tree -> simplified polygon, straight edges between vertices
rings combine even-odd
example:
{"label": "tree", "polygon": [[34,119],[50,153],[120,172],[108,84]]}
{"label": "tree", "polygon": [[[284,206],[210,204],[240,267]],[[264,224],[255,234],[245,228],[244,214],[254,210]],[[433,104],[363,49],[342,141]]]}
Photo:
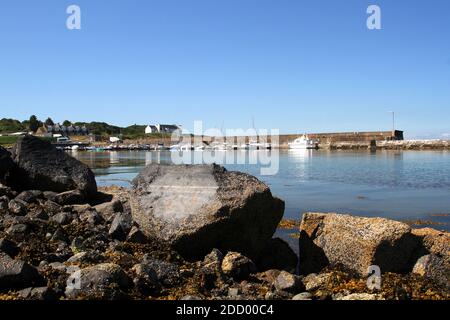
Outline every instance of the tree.
{"label": "tree", "polygon": [[68,120],[66,120],[63,122],[63,126],[65,126],[67,127],[73,124]]}
{"label": "tree", "polygon": [[45,122],[45,125],[48,126],[53,126],[54,124],[53,120],[52,120],[49,116]]}
{"label": "tree", "polygon": [[12,133],[16,132],[23,131],[24,127],[22,123],[17,120],[13,119],[5,119],[5,118],[0,120],[0,133]]}
{"label": "tree", "polygon": [[32,115],[29,120],[29,127],[30,131],[35,132],[38,130],[39,126],[39,121],[35,115]]}

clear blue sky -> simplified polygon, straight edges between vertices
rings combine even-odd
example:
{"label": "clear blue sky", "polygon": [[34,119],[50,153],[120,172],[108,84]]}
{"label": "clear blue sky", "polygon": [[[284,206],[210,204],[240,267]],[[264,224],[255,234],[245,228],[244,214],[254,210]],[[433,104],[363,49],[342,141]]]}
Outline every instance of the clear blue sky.
{"label": "clear blue sky", "polygon": [[[207,0],[71,0],[2,0],[0,7],[0,117],[27,119],[32,113],[43,119],[50,115],[54,120],[104,121],[119,125],[141,124],[157,122],[180,123],[191,129],[194,120],[203,120],[207,127],[249,128],[253,116],[258,128],[279,128],[283,133],[298,132],[376,130],[391,128],[389,110],[396,110],[398,127],[405,130],[410,137],[429,134],[439,136],[450,132],[450,1],[446,0]],[[66,30],[66,7],[71,4],[80,5],[82,12],[82,31]],[[366,9],[369,4],[378,4],[382,11],[382,30],[371,31],[366,28]]]}

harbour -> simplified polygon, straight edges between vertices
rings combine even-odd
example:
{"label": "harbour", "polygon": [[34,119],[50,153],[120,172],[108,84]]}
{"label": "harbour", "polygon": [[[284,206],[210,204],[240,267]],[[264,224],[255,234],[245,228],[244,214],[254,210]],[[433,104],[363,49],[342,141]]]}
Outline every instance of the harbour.
{"label": "harbour", "polygon": [[[286,201],[285,219],[300,220],[302,213],[310,211],[347,213],[366,216],[379,216],[418,223],[423,222],[422,226],[432,226],[438,229],[449,229],[449,216],[445,215],[450,207],[450,151],[379,151],[374,153],[366,150],[279,150],[279,173],[266,176],[260,174],[261,164],[250,164],[250,159],[261,154],[271,156],[272,151],[230,150],[225,152],[203,151],[192,151],[180,152],[186,161],[194,163],[197,154],[204,153],[214,156],[218,164],[223,164],[227,169],[245,172],[256,176],[269,185],[274,194]],[[91,167],[96,176],[98,185],[103,186],[117,185],[128,187],[132,179],[149,163],[171,163],[172,151],[145,151],[133,150],[131,151],[70,152],[70,154]],[[227,159],[243,159],[240,164],[227,164]]]}

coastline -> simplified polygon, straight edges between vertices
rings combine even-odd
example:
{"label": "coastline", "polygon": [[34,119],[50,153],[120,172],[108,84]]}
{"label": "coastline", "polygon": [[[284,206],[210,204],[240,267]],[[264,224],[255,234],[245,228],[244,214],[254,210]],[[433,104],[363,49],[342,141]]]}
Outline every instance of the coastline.
{"label": "coastline", "polygon": [[[112,187],[97,188],[92,171],[85,165],[66,154],[58,151],[49,143],[30,136],[24,138],[15,146],[12,157],[0,148],[2,165],[0,192],[0,299],[50,300],[54,299],[223,300],[245,299],[250,300],[429,300],[449,300],[448,276],[450,268],[449,245],[450,233],[427,228],[413,229],[405,223],[383,218],[369,218],[333,213],[305,213],[300,224],[281,220],[285,208],[282,200],[272,196],[269,187],[250,174],[228,171],[218,165],[194,166],[150,165],[135,179],[131,188]],[[273,238],[275,229],[281,226],[298,228],[298,242],[300,257],[281,239]],[[369,285],[367,267],[380,269],[380,286]],[[12,182],[19,191],[8,187]],[[18,173],[24,176],[16,180]]]}
{"label": "coastline", "polygon": [[[238,275],[224,270],[225,253],[213,251],[203,259],[192,262],[187,261],[177,253],[160,243],[144,237],[134,230],[131,236],[119,240],[111,232],[111,215],[129,214],[128,189],[112,186],[99,189],[99,199],[90,203],[84,202],[74,205],[65,204],[60,207],[70,221],[61,220],[61,214],[52,216],[47,220],[42,217],[37,205],[27,204],[27,213],[20,220],[20,224],[10,226],[7,233],[9,252],[13,252],[14,261],[23,261],[28,265],[37,264],[36,269],[46,284],[37,278],[30,282],[34,286],[25,288],[15,287],[0,290],[0,300],[44,300],[69,299],[66,281],[72,270],[80,270],[85,277],[101,277],[92,279],[95,291],[82,290],[75,296],[77,300],[93,299],[180,300],[368,300],[449,300],[450,291],[419,273],[402,273],[390,272],[381,274],[382,284],[380,289],[368,289],[367,278],[338,266],[328,266],[317,272],[300,275],[292,270],[274,269],[257,269],[251,260],[239,255],[239,260],[232,262],[232,270],[242,272]],[[439,239],[443,233],[428,229],[412,229],[416,233],[436,234]],[[148,278],[145,267],[156,271],[156,279]],[[104,286],[101,274],[105,272],[112,286]],[[289,251],[282,254],[287,259],[280,263],[288,268]],[[19,231],[19,226],[28,225],[28,232]],[[47,201],[46,206],[60,206]],[[300,223],[294,227],[301,231]],[[1,237],[3,251],[5,239]],[[351,255],[352,248],[347,248]],[[23,274],[16,279],[24,278]]]}

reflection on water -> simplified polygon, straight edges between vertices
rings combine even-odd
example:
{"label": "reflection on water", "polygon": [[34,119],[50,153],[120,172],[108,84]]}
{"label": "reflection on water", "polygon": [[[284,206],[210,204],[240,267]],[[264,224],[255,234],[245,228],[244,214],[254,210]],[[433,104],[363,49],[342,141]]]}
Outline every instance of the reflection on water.
{"label": "reflection on water", "polygon": [[[448,229],[449,216],[443,215],[436,216],[431,214],[450,214],[450,152],[405,151],[351,152],[320,150],[299,150],[279,151],[279,169],[276,175],[261,176],[260,172],[261,166],[257,161],[276,155],[271,151],[238,151],[204,152],[195,151],[179,153],[179,157],[187,163],[201,163],[205,158],[223,165],[228,169],[246,172],[256,176],[270,186],[272,193],[286,202],[286,217],[299,219],[302,212],[314,211],[329,212],[343,212],[368,216],[382,216],[397,219],[419,219],[436,221],[444,224],[435,228]],[[131,180],[149,163],[171,163],[172,153],[165,151],[113,151],[111,152],[77,152],[72,155],[89,165],[96,174],[98,185],[115,185],[129,186]]]}

